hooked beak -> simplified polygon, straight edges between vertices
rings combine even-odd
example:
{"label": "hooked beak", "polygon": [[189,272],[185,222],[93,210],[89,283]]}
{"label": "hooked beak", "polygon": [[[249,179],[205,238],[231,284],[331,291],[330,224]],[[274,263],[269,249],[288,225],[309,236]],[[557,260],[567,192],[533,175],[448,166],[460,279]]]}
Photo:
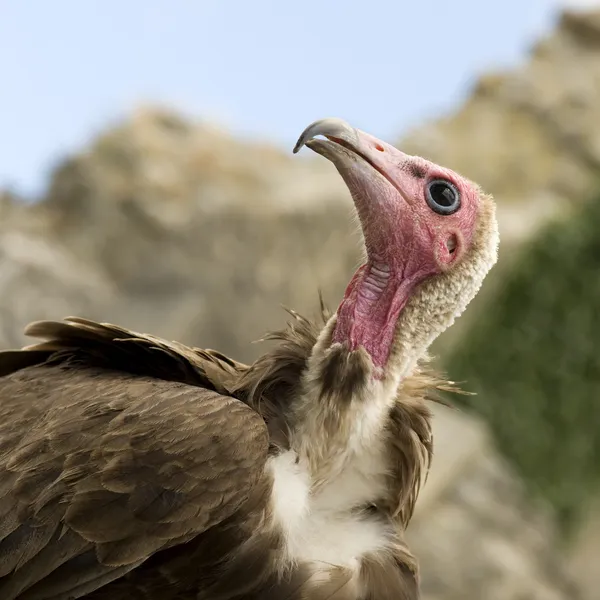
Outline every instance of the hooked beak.
{"label": "hooked beak", "polygon": [[[362,182],[365,187],[373,183],[377,173],[389,182],[406,201],[410,199],[409,191],[403,180],[412,174],[407,173],[405,168],[411,157],[385,142],[365,132],[353,127],[343,120],[338,118],[325,118],[314,122],[306,128],[300,136],[292,152],[297,153],[304,145],[333,162],[352,192],[353,182],[348,180],[347,170],[351,167],[356,168],[357,164],[366,163],[376,172],[363,171],[368,178]],[[322,136],[327,139],[320,139],[315,136]]]}
{"label": "hooked beak", "polygon": [[350,146],[357,146],[359,142],[359,135],[357,130],[341,119],[335,118],[326,118],[314,122],[306,128],[300,136],[292,152],[296,153],[305,145],[312,149],[315,144],[314,138],[319,135],[323,136],[333,141],[344,142]]}
{"label": "hooked beak", "polygon": [[[410,168],[412,158],[390,145],[367,133],[353,127],[343,120],[336,118],[327,118],[314,122],[305,129],[298,140],[293,150],[296,154],[304,145],[331,161],[337,169],[351,193],[361,221],[367,244],[367,250],[372,250],[379,254],[385,244],[390,239],[387,234],[396,220],[391,218],[392,213],[404,213],[404,220],[408,217],[405,208],[413,202],[415,177]],[[322,135],[325,139],[316,138]],[[373,227],[375,220],[378,226]]]}

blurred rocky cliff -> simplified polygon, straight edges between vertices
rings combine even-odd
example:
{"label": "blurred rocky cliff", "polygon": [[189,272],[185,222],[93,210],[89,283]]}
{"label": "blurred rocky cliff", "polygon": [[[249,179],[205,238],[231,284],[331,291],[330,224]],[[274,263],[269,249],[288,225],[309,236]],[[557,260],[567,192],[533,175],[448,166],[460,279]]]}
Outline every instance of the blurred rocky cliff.
{"label": "blurred rocky cliff", "polygon": [[[242,360],[251,360],[262,348],[248,343],[285,320],[282,304],[310,314],[317,307],[317,289],[335,306],[361,254],[348,192],[330,163],[307,153],[293,158],[290,151],[238,139],[203,122],[194,122],[164,109],[143,108],[96,139],[87,150],[65,161],[55,172],[44,199],[30,205],[6,192],[0,199],[0,348],[26,344],[21,331],[30,320],[76,315],[114,322],[192,344],[218,348]],[[461,171],[498,199],[504,258],[475,306],[443,340],[440,349],[447,352],[467,323],[475,322],[491,292],[502,280],[503,261],[549,219],[562,218],[597,184],[600,148],[600,13],[564,13],[553,35],[539,42],[521,69],[482,77],[460,111],[413,131],[399,146]],[[528,500],[519,482],[497,454],[483,424],[458,413],[441,411],[436,422],[439,444],[433,470],[409,536],[422,561],[425,600],[484,599],[573,600],[581,596],[555,534],[552,513]],[[588,571],[585,559],[575,578]]]}

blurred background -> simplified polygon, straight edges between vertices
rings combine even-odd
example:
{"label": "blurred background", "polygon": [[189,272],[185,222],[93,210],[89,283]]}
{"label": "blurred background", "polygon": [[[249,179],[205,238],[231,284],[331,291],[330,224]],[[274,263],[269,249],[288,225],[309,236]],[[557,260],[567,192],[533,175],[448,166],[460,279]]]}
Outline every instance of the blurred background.
{"label": "blurred background", "polygon": [[403,148],[460,171],[497,197],[502,238],[501,259],[468,311],[435,345],[439,366],[477,395],[460,399],[459,410],[436,409],[436,458],[408,535],[422,565],[424,600],[598,600],[600,585],[600,113],[600,9],[595,2],[445,0],[345,2],[242,0],[15,1],[0,0],[0,348],[26,344],[21,331],[30,320],[80,315],[223,351],[248,362],[264,349],[249,342],[286,321],[281,303],[309,315],[316,311],[318,288],[335,307],[359,259],[360,240],[351,221],[352,206],[346,189],[330,163],[307,152],[290,154],[295,138],[313,119],[336,115]]}

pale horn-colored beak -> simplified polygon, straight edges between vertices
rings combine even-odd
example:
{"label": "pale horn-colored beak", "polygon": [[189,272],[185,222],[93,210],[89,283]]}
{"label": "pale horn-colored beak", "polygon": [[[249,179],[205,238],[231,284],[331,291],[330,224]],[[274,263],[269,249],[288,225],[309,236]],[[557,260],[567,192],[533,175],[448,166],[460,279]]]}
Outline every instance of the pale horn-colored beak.
{"label": "pale horn-colored beak", "polygon": [[342,119],[332,117],[315,121],[304,130],[300,136],[292,152],[297,153],[304,145],[308,143],[317,136],[332,137],[348,143],[353,146],[359,145],[359,135],[357,130]]}

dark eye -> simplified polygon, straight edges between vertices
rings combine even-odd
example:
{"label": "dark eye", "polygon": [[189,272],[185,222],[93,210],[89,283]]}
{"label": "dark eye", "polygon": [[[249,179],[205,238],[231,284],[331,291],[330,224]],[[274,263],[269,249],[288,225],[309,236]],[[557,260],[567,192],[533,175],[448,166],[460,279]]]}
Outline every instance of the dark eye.
{"label": "dark eye", "polygon": [[449,215],[454,213],[459,209],[461,204],[459,191],[453,184],[446,180],[440,179],[431,181],[427,184],[426,193],[426,199],[429,206],[433,211],[441,215]]}

